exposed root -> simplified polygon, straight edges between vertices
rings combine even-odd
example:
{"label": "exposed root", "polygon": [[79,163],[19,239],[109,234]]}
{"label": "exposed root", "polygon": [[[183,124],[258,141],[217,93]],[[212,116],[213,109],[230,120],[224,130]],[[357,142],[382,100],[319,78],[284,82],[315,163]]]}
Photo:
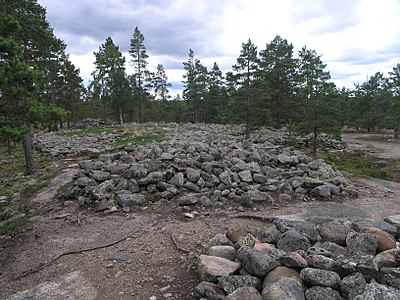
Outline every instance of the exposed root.
{"label": "exposed root", "polygon": [[99,246],[86,248],[78,250],[67,251],[57,255],[52,259],[49,262],[45,263],[38,267],[24,272],[20,275],[16,277],[13,278],[13,280],[17,280],[25,277],[31,274],[32,274],[36,273],[52,264],[59,259],[64,256],[75,254],[79,254],[82,253],[96,250],[110,247],[122,242],[128,239],[129,238],[136,238],[132,235],[130,235],[122,238],[113,242],[109,243]]}
{"label": "exposed root", "polygon": [[173,243],[177,249],[186,253],[188,253],[192,251],[190,250],[189,250],[179,245],[176,240],[174,235],[172,234],[170,235]]}

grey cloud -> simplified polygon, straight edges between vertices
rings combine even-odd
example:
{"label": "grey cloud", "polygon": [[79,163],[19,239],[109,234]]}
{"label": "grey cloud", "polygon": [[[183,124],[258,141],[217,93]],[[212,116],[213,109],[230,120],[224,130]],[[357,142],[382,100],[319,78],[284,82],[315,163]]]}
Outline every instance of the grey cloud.
{"label": "grey cloud", "polygon": [[315,21],[318,21],[318,25],[312,28],[311,34],[316,35],[323,33],[330,33],[339,32],[349,27],[355,26],[360,19],[360,15],[357,14],[357,7],[361,0],[354,0],[350,1],[346,0],[326,1],[314,0],[309,0],[307,1],[295,1],[292,16],[292,23],[297,25],[304,24]]}
{"label": "grey cloud", "polygon": [[171,55],[181,58],[185,58],[190,47],[200,54],[209,55],[214,53],[207,46],[206,40],[209,40],[218,33],[218,27],[212,26],[216,23],[210,21],[217,19],[222,9],[224,1],[215,3],[200,1],[167,1],[163,0],[153,1],[130,1],[126,0],[104,1],[74,0],[70,1],[46,0],[38,0],[41,4],[47,8],[49,21],[54,28],[57,34],[64,38],[72,51],[82,52],[93,50],[92,45],[85,43],[90,37],[99,44],[96,48],[105,41],[106,37],[111,36],[123,52],[128,50],[134,27],[138,26],[145,38],[145,44],[149,53],[153,55]]}

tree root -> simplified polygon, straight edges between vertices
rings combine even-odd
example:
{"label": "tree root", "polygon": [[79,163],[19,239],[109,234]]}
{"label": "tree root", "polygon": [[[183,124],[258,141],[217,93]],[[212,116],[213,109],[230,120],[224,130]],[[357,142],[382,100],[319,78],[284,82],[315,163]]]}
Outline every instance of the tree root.
{"label": "tree root", "polygon": [[244,214],[241,214],[237,215],[231,216],[231,218],[235,218],[248,219],[261,221],[271,223],[278,218],[276,217],[270,217],[255,215]]}
{"label": "tree root", "polygon": [[191,250],[185,248],[179,245],[175,238],[176,237],[172,234],[170,235],[173,243],[177,249],[186,253],[192,252],[191,251]]}
{"label": "tree root", "polygon": [[110,247],[122,242],[128,239],[129,238],[135,238],[134,236],[130,235],[122,238],[113,242],[103,245],[94,247],[84,248],[86,249],[68,251],[57,255],[48,262],[43,264],[38,267],[24,272],[20,275],[16,277],[13,278],[13,280],[17,280],[25,277],[31,274],[32,274],[36,273],[52,264],[59,259],[64,256],[75,254],[79,254],[82,253],[96,250]]}

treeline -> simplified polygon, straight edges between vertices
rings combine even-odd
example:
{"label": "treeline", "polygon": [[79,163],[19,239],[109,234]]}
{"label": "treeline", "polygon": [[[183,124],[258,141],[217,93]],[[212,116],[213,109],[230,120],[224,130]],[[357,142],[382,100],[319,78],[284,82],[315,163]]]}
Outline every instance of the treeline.
{"label": "treeline", "polygon": [[[28,165],[31,149],[30,137],[33,128],[45,128],[54,129],[68,125],[84,118],[111,118],[121,122],[193,122],[216,123],[245,123],[247,138],[252,128],[260,126],[286,127],[301,133],[314,133],[316,147],[318,134],[322,131],[335,134],[340,133],[340,128],[346,125],[357,128],[371,130],[384,127],[394,129],[397,136],[400,125],[400,63],[387,76],[378,72],[352,89],[336,87],[319,54],[305,46],[295,55],[293,45],[278,35],[261,50],[249,40],[242,44],[242,48],[231,71],[223,73],[216,62],[210,70],[195,55],[194,50],[189,50],[187,61],[183,62],[184,73],[182,94],[171,98],[169,91],[170,85],[163,64],[158,64],[156,70],[149,70],[145,39],[138,27],[134,28],[130,43],[128,60],[124,57],[112,37],[108,37],[94,54],[95,68],[90,85],[84,86],[78,70],[71,62],[65,51],[66,44],[56,37],[46,18],[46,10],[34,0],[0,0],[0,141],[6,145],[11,155],[13,142],[24,141]],[[133,72],[127,75],[127,63],[132,64]]]}

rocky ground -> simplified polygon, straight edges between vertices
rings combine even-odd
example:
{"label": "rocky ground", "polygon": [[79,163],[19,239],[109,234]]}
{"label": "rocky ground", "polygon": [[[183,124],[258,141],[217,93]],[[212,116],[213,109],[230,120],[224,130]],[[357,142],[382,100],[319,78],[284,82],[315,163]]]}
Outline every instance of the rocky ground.
{"label": "rocky ground", "polygon": [[[272,218],[305,220],[318,216],[335,219],[346,218],[354,221],[374,218],[379,221],[398,212],[400,207],[400,186],[396,183],[357,178],[350,182],[321,161],[312,160],[300,152],[282,146],[283,132],[265,129],[252,135],[252,143],[242,141],[242,128],[225,126],[207,127],[195,124],[169,126],[158,130],[164,134],[164,142],[142,146],[131,144],[115,147],[105,135],[100,138],[108,143],[98,144],[99,136],[92,136],[93,145],[85,141],[69,146],[56,135],[49,139],[39,137],[38,149],[48,150],[61,161],[78,152],[92,155],[92,158],[70,166],[46,188],[31,199],[31,205],[35,208],[29,224],[24,230],[0,238],[1,279],[0,288],[2,299],[137,299],[195,299],[202,296],[195,287],[201,282],[198,267],[200,256],[206,254],[214,237],[239,228],[268,228]],[[151,133],[154,128],[134,129],[135,134]],[[53,152],[58,139],[62,153]],[[120,130],[110,133],[115,140],[121,134]],[[58,188],[69,182],[66,186],[56,195]],[[103,153],[112,150],[113,155]],[[358,189],[358,198],[353,197]]]}

